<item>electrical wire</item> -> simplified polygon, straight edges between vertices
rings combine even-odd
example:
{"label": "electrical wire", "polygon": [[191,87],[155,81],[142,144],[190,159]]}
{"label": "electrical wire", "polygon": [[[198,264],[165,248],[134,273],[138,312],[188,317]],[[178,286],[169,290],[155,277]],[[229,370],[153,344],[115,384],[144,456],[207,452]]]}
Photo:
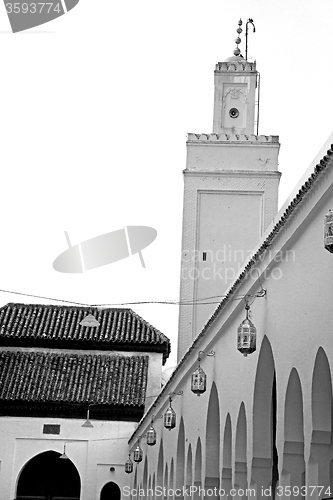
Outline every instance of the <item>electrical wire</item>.
{"label": "electrical wire", "polygon": [[[91,304],[72,301],[64,299],[61,299],[31,294],[26,293],[0,289],[0,292],[4,293],[13,294],[30,297],[53,301],[90,307],[122,306],[129,305],[145,305],[149,304],[168,305],[186,306],[187,305],[202,305],[219,304],[226,295],[206,297],[194,300],[195,299],[191,299],[180,301],[176,300],[154,301],[140,301],[130,302],[108,303]],[[263,296],[262,294],[264,289],[262,287],[259,292],[253,295],[242,295],[233,297],[231,300],[241,300],[246,298],[244,297],[258,297]],[[220,299],[215,301],[214,299]]]}

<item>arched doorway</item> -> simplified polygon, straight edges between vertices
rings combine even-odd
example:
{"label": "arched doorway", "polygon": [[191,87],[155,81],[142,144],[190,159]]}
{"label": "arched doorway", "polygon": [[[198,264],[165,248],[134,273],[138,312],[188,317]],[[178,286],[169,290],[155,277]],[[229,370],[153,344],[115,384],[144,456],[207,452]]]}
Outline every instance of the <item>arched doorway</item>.
{"label": "arched doorway", "polygon": [[103,487],[101,491],[100,500],[120,500],[121,496],[120,488],[119,487],[116,483],[112,482],[107,482]]}
{"label": "arched doorway", "polygon": [[60,459],[60,454],[53,451],[47,451],[36,456],[29,461],[22,470],[18,482],[16,500],[26,500],[36,498],[43,500],[51,500],[55,499],[60,500],[79,500],[81,487],[79,474],[73,462],[69,459]]}

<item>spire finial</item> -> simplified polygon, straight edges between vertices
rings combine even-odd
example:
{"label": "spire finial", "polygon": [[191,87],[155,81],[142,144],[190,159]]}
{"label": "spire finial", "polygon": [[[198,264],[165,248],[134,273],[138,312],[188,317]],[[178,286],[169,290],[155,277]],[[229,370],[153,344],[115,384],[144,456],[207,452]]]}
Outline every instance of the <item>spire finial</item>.
{"label": "spire finial", "polygon": [[248,25],[251,24],[253,29],[253,33],[255,33],[255,26],[253,20],[254,19],[249,18],[246,23],[246,28],[245,35],[246,41],[245,58],[247,61],[248,51]]}
{"label": "spire finial", "polygon": [[242,20],[240,19],[238,23],[238,27],[236,31],[238,35],[235,41],[237,45],[233,53],[234,53],[235,56],[239,56],[241,55],[241,51],[238,46],[241,42],[240,36],[239,36],[242,32],[243,31],[241,27],[242,25]]}

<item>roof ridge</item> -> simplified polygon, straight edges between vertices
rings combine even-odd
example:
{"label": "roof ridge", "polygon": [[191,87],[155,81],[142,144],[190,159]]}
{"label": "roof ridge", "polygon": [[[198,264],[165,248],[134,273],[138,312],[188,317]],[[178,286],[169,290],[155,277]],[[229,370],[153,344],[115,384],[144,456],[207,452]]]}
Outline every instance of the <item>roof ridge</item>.
{"label": "roof ridge", "polygon": [[46,308],[63,308],[76,310],[81,309],[87,310],[106,311],[110,310],[111,311],[132,311],[132,309],[127,307],[106,307],[94,306],[72,305],[49,304],[35,303],[10,302],[0,307],[0,310],[6,307],[11,306],[22,306],[30,308],[36,306]]}

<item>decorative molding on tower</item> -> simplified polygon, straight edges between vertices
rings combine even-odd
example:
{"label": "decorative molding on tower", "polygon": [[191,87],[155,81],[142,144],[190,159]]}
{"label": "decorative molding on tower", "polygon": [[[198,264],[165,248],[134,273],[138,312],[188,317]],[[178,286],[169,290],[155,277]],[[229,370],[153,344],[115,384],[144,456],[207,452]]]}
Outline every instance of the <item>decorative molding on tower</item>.
{"label": "decorative molding on tower", "polygon": [[259,143],[264,144],[279,143],[279,136],[273,135],[274,136],[256,135],[252,134],[248,135],[244,134],[239,134],[231,135],[223,133],[219,134],[215,133],[208,134],[204,134],[187,133],[187,142],[195,143],[198,142],[213,142],[228,143],[233,142],[240,143],[242,142],[247,143],[251,142],[255,144]]}
{"label": "decorative molding on tower", "polygon": [[252,62],[247,61],[243,58],[239,58],[235,56],[231,61],[218,62],[215,68],[215,72],[228,72],[232,71],[245,72],[256,72],[256,61]]}

